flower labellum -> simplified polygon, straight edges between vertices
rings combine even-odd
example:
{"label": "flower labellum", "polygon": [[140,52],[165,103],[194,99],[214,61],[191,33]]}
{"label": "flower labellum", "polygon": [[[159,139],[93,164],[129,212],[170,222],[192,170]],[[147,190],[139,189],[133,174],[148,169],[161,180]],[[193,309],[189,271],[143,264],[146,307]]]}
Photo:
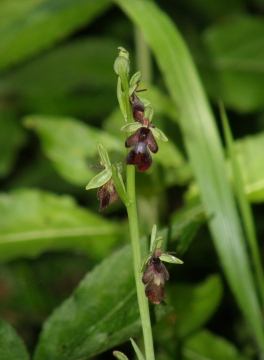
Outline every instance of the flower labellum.
{"label": "flower labellum", "polygon": [[143,126],[138,129],[135,133],[128,137],[124,145],[128,148],[133,146],[133,148],[128,154],[125,162],[129,165],[137,165],[139,171],[142,172],[148,170],[152,163],[152,158],[148,148],[155,154],[158,150],[158,146],[156,141],[150,129],[151,125],[149,119],[144,119]]}
{"label": "flower labellum", "polygon": [[151,302],[155,304],[159,304],[164,298],[164,287],[165,281],[169,281],[169,273],[164,265],[161,261],[159,257],[164,253],[162,249],[158,248],[154,252],[148,261],[147,266],[142,278],[142,282],[146,285],[145,292],[146,296]]}
{"label": "flower labellum", "polygon": [[107,206],[117,202],[121,199],[120,198],[115,187],[113,179],[111,177],[111,179],[98,189],[97,197],[100,202],[100,205],[99,212],[102,212]]}

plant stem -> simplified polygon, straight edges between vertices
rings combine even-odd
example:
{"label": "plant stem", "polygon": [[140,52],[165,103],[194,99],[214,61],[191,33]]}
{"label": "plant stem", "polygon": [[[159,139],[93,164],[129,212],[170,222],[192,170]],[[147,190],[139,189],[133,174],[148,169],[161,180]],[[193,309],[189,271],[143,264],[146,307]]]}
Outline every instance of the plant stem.
{"label": "plant stem", "polygon": [[[126,166],[126,188],[127,200],[125,203],[127,210],[130,230],[133,261],[134,272],[137,294],[138,302],[143,334],[145,350],[145,356],[146,360],[155,360],[152,333],[148,301],[145,295],[145,291],[140,270],[142,258],[141,253],[141,246],[140,242],[138,218],[136,202],[135,179],[135,167],[130,165]],[[127,53],[121,48],[121,50],[118,58],[115,64],[116,66],[116,70],[120,78],[123,94],[118,94],[119,104],[121,100],[122,109],[125,111],[125,119],[128,124],[134,122],[130,101],[129,94],[128,67],[122,56],[126,57],[128,59]]]}
{"label": "plant stem", "polygon": [[143,335],[145,348],[145,356],[146,360],[155,360],[154,352],[153,341],[149,309],[148,301],[145,295],[144,286],[142,282],[142,276],[140,272],[141,262],[142,260],[139,233],[138,219],[136,202],[135,185],[135,166],[127,166],[127,193],[130,199],[127,209],[130,230],[132,250],[133,256],[134,274],[135,278],[138,302],[142,326]]}

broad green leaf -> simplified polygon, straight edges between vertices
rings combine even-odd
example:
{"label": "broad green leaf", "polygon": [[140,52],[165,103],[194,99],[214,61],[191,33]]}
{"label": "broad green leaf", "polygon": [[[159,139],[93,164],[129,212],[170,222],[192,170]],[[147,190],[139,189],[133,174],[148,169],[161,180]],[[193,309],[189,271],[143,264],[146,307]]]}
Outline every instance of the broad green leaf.
{"label": "broad green leaf", "polygon": [[[26,118],[24,122],[25,126],[34,130],[40,137],[44,153],[53,163],[56,169],[60,174],[64,178],[71,183],[85,187],[88,180],[94,177],[94,171],[88,166],[92,161],[94,166],[99,164],[99,159],[97,144],[100,143],[104,144],[108,151],[114,150],[117,151],[124,148],[124,144],[119,139],[100,130],[87,125],[75,119],[38,116],[31,116]],[[97,161],[97,164],[93,162]]]}
{"label": "broad green leaf", "polygon": [[177,320],[175,327],[175,332],[179,338],[185,337],[203,326],[209,320],[216,310],[221,300],[223,290],[220,276],[214,275],[206,279],[204,282],[194,286],[177,284],[172,287],[170,285],[166,286],[170,291],[167,292],[168,298],[168,303],[174,307]]}
{"label": "broad green leaf", "polygon": [[[56,309],[44,324],[38,345],[35,353],[34,360],[50,359],[55,360],[60,359],[70,360],[79,358],[83,358],[87,359],[92,358],[96,355],[114,347],[137,335],[140,331],[141,327],[137,302],[134,276],[132,255],[130,246],[127,246],[107,258],[85,277],[71,297],[66,300],[60,307]],[[157,306],[155,309],[157,319],[161,318],[168,310],[168,306]]]}
{"label": "broad green leaf", "polygon": [[11,97],[12,101],[8,101],[8,106],[12,107],[21,101],[27,106],[27,113],[61,114],[89,118],[91,123],[108,115],[116,101],[116,96],[115,91],[116,81],[111,64],[116,55],[116,51],[118,43],[111,39],[103,37],[98,38],[92,37],[75,40],[70,42],[56,47],[48,52],[44,53],[28,62],[0,76],[0,94],[8,98]]}
{"label": "broad green leaf", "polygon": [[27,352],[25,345],[21,339],[17,334],[13,328],[7,323],[0,319],[0,356],[1,360],[29,360],[29,355]]}
{"label": "broad green leaf", "polygon": [[0,62],[0,69],[3,69],[29,57],[41,50],[45,49],[55,42],[64,38],[72,32],[90,22],[97,16],[108,8],[110,1],[106,0],[97,1],[93,0],[84,1],[80,0],[57,0],[55,5],[53,0],[29,0],[21,2],[13,0],[5,0],[1,2],[0,25],[0,51],[1,55]]}
{"label": "broad green leaf", "polygon": [[24,143],[26,138],[26,134],[24,130],[15,118],[14,114],[8,111],[0,111],[0,155],[1,153],[0,162],[0,177],[3,177],[9,174],[16,159],[19,150]]}
{"label": "broad green leaf", "polygon": [[98,215],[93,214],[87,210],[80,208],[70,196],[59,196],[38,190],[18,190],[8,194],[3,192],[0,196],[0,261],[5,261],[23,256],[28,257],[34,257],[47,250],[70,249],[78,249],[84,251],[97,258],[105,256],[120,237],[122,233],[122,228],[120,224],[116,225],[104,219]]}
{"label": "broad green leaf", "polygon": [[[11,71],[4,74],[0,77],[1,93],[23,93],[23,96],[29,96],[33,97],[46,95],[49,98],[60,95],[66,96],[70,91],[72,97],[78,88],[87,86],[97,90],[104,91],[105,87],[113,89],[116,83],[112,67],[108,65],[111,64],[116,53],[117,43],[110,39],[90,37],[64,44],[57,47],[50,51]],[[88,110],[91,105],[90,102],[86,105]],[[115,92],[112,97],[115,101]]]}
{"label": "broad green leaf", "polygon": [[261,321],[261,313],[247,254],[241,226],[231,187],[229,183],[225,167],[224,154],[214,119],[192,59],[184,42],[173,22],[158,8],[154,2],[146,1],[128,2],[124,0],[116,0],[117,3],[140,29],[153,52],[175,106],[180,106],[179,121],[187,151],[192,165],[193,171],[199,186],[203,205],[208,216],[212,216],[209,226],[215,246],[219,256],[226,276],[238,304],[251,325],[254,336],[260,350],[264,353],[264,338],[263,325]]}
{"label": "broad green leaf", "polygon": [[204,331],[199,332],[193,336],[184,343],[182,351],[184,360],[196,360],[200,359],[213,360],[245,360],[246,358],[240,354],[237,348],[231,343],[225,339],[210,332],[206,330],[202,330]]}
{"label": "broad green leaf", "polygon": [[220,99],[228,106],[232,107],[240,111],[248,112],[263,109],[264,105],[263,93],[264,73],[264,37],[262,36],[264,32],[264,22],[263,18],[251,17],[228,17],[224,22],[214,25],[206,30],[203,36],[203,41],[206,49],[205,53],[207,58],[203,60],[207,68],[201,66],[201,73],[209,92],[217,101]]}

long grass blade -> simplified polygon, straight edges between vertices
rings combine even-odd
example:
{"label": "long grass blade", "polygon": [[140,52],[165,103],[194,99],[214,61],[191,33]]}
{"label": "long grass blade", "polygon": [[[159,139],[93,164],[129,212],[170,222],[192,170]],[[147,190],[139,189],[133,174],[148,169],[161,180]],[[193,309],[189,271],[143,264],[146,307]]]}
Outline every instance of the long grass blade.
{"label": "long grass blade", "polygon": [[264,278],[260,255],[254,223],[253,217],[250,205],[245,193],[245,187],[243,183],[242,175],[236,155],[235,150],[233,138],[226,113],[223,105],[221,102],[220,107],[221,118],[223,126],[225,139],[231,163],[232,169],[234,187],[236,194],[243,221],[246,236],[252,256],[252,261],[255,273],[257,286],[262,303],[262,307],[264,310]]}

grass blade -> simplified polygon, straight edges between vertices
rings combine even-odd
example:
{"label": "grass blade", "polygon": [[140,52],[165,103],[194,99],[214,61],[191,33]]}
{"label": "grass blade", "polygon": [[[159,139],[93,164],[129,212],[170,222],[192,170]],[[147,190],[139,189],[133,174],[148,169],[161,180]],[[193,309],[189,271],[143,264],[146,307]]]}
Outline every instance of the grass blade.
{"label": "grass blade", "polygon": [[225,111],[223,104],[220,104],[220,110],[221,116],[224,132],[225,139],[227,146],[230,158],[232,168],[233,180],[237,198],[242,217],[248,243],[251,251],[258,289],[262,302],[262,309],[264,306],[264,280],[263,271],[261,263],[260,251],[259,251],[253,217],[249,202],[245,194],[245,187],[243,183],[243,179],[241,171],[236,156],[234,147],[234,143],[231,131],[227,117]]}

